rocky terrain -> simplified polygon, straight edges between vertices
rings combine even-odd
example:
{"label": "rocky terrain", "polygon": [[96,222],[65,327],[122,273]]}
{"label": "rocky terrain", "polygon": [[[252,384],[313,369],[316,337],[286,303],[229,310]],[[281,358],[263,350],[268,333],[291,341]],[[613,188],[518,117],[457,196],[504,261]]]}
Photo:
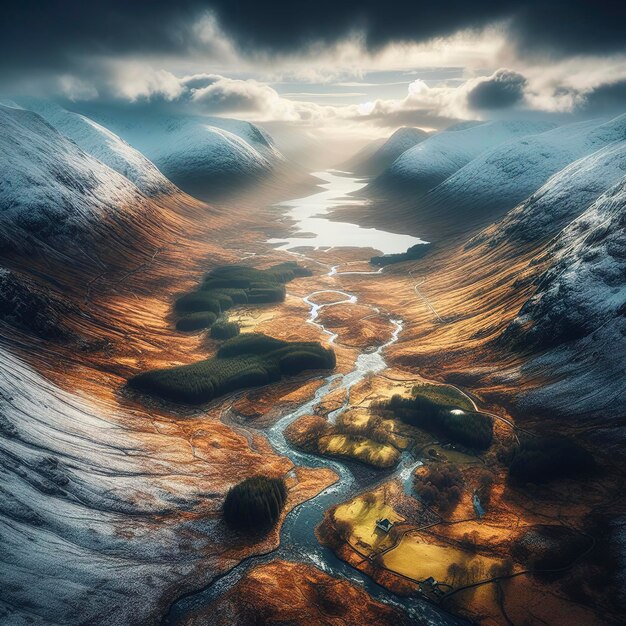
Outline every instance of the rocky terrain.
{"label": "rocky terrain", "polygon": [[626,329],[626,210],[626,177],[622,177],[620,181],[603,194],[561,232],[546,250],[549,268],[535,279],[535,291],[506,330],[504,336],[526,348],[532,347],[540,353],[522,367],[523,375],[530,376],[536,371],[549,372],[552,381],[526,396],[523,403],[527,410],[540,411],[555,410],[564,416],[578,415],[601,420],[602,424],[610,428],[613,419],[619,432],[623,427],[618,420],[624,416],[620,399],[623,388],[623,370],[619,365],[624,357]]}

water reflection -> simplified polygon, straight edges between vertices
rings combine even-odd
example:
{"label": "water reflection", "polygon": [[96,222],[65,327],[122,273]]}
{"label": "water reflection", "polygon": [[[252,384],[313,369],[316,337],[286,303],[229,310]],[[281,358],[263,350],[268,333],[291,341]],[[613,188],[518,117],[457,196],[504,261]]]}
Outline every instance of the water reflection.
{"label": "water reflection", "polygon": [[333,170],[329,170],[313,174],[324,181],[320,186],[322,190],[306,197],[282,202],[275,206],[289,208],[289,215],[294,221],[299,234],[286,238],[274,238],[267,241],[272,244],[280,244],[277,249],[288,249],[301,246],[319,247],[370,247],[384,254],[405,252],[411,246],[425,242],[419,238],[403,234],[392,233],[373,228],[363,228],[353,223],[330,221],[324,216],[337,207],[363,205],[365,200],[348,195],[361,189],[367,184],[366,180],[356,178]]}

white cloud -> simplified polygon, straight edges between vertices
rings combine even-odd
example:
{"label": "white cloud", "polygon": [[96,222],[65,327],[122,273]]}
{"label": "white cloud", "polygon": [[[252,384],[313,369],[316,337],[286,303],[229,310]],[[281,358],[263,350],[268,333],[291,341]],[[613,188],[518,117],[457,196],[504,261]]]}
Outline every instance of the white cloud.
{"label": "white cloud", "polygon": [[183,94],[184,86],[175,75],[163,69],[155,69],[146,64],[136,63],[116,63],[111,66],[110,82],[113,92],[116,96],[133,102],[142,99],[162,98],[169,101],[175,100]]}

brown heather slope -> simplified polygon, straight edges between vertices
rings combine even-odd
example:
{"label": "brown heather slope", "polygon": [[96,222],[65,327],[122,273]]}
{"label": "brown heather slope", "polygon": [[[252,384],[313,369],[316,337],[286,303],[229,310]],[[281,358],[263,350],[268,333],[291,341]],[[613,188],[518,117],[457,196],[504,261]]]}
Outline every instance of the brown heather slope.
{"label": "brown heather slope", "polygon": [[268,564],[256,567],[247,573],[237,585],[209,605],[189,614],[178,623],[182,626],[198,626],[210,623],[215,626],[246,626],[250,624],[297,624],[301,626],[346,626],[360,624],[375,626],[385,626],[391,624],[402,626],[409,623],[405,616],[397,610],[373,600],[366,592],[346,581],[333,578],[313,567],[285,561],[274,561]]}

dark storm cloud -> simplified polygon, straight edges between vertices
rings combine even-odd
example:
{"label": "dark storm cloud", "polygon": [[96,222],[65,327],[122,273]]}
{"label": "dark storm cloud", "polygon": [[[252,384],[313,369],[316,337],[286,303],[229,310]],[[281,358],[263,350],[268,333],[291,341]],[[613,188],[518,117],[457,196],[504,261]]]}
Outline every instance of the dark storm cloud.
{"label": "dark storm cloud", "polygon": [[622,81],[617,83],[601,85],[585,96],[584,103],[580,106],[580,110],[583,114],[594,115],[609,115],[619,113],[623,113],[626,101],[626,81]]}
{"label": "dark storm cloud", "polygon": [[23,0],[4,5],[0,25],[0,49],[3,73],[19,73],[22,69],[73,68],[85,56],[105,55],[120,56],[130,53],[184,53],[201,45],[193,30],[194,23],[210,9],[217,14],[220,24],[241,49],[251,52],[262,50],[279,53],[292,52],[313,41],[332,42],[355,30],[363,30],[368,46],[375,47],[391,41],[404,40],[423,41],[435,36],[449,34],[463,28],[479,27],[497,20],[510,18],[510,29],[515,40],[527,52],[545,51],[569,54],[623,50],[626,45],[626,2],[575,0],[500,0],[471,0],[382,2],[378,0],[327,0],[264,2],[257,0],[63,0]]}
{"label": "dark storm cloud", "polygon": [[490,77],[480,81],[468,93],[467,98],[469,106],[474,109],[481,110],[500,109],[510,107],[521,102],[524,97],[524,89],[527,83],[526,78],[522,75],[516,72],[505,69],[498,70]]}

